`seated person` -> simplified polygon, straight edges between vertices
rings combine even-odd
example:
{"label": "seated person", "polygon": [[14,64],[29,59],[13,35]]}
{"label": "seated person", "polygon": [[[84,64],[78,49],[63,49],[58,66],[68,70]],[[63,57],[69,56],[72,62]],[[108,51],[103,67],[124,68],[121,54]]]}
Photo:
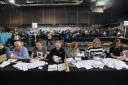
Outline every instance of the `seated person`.
{"label": "seated person", "polygon": [[64,62],[65,56],[65,50],[62,48],[61,43],[60,41],[56,41],[55,44],[55,48],[53,48],[50,52],[48,57],[50,62],[55,63],[59,63]]}
{"label": "seated person", "polygon": [[111,57],[121,60],[125,60],[126,57],[123,52],[123,46],[122,48],[120,39],[115,39],[113,43],[112,47],[110,47],[110,51],[109,52]]}
{"label": "seated person", "polygon": [[102,46],[101,47],[101,43],[100,39],[96,38],[95,38],[92,43],[92,47],[89,47],[87,52],[89,57],[89,58],[98,57],[106,57],[105,51],[104,50]]}
{"label": "seated person", "polygon": [[41,60],[42,59],[46,59],[47,57],[47,50],[45,49],[40,41],[38,41],[37,40],[36,45],[33,50],[32,53],[31,57],[33,60],[33,58]]}
{"label": "seated person", "polygon": [[8,59],[10,55],[10,51],[9,48],[5,47],[4,46],[2,42],[0,42],[0,62],[2,62],[6,60],[7,60],[7,57]]}
{"label": "seated person", "polygon": [[77,57],[77,53],[81,51],[79,50],[77,42],[73,41],[70,45],[70,47],[68,53],[70,54],[66,54],[69,56],[67,57],[73,57],[71,58],[76,57]]}
{"label": "seated person", "polygon": [[23,46],[23,43],[19,41],[15,41],[14,44],[15,48],[13,50],[11,54],[11,58],[14,59],[30,59],[29,54],[27,48]]}

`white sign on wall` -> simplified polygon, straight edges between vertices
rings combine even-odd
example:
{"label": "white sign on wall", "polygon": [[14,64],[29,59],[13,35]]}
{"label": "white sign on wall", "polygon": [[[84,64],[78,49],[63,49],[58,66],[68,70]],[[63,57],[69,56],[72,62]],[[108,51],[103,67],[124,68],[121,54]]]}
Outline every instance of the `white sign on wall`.
{"label": "white sign on wall", "polygon": [[32,28],[38,28],[38,23],[34,22],[32,24]]}
{"label": "white sign on wall", "polygon": [[128,21],[124,21],[124,26],[128,26]]}

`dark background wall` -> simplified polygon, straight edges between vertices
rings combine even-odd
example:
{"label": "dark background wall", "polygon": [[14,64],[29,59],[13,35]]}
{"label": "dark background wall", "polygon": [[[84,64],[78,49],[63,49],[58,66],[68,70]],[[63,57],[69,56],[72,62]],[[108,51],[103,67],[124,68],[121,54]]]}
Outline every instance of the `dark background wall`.
{"label": "dark background wall", "polygon": [[31,24],[33,22],[38,22],[40,24],[87,24],[85,23],[92,24],[101,24],[114,23],[118,22],[119,17],[118,13],[114,12],[113,9],[109,9],[104,12],[103,14],[97,13],[93,13],[85,6],[81,6],[59,7],[15,7],[11,6],[13,7],[4,8],[0,10],[0,25],[3,26],[18,26],[26,24]]}

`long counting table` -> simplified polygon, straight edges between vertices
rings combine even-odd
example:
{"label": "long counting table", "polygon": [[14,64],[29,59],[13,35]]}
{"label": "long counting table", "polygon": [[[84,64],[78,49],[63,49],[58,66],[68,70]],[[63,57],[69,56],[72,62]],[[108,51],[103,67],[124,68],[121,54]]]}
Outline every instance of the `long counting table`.
{"label": "long counting table", "polygon": [[[110,68],[106,66],[105,65],[103,69],[97,68],[88,69],[88,70],[84,68],[78,68],[74,66],[70,66],[69,64],[69,68],[70,72],[74,71],[72,72],[76,71],[75,72],[79,71],[77,72],[84,71],[118,71],[116,69]],[[3,67],[5,68],[0,68],[0,71],[23,71],[16,68],[12,66],[16,64],[17,63],[11,63],[10,65]],[[54,65],[48,62],[48,65],[46,65],[40,67],[44,67],[41,69],[40,70],[37,66],[37,68],[26,70],[29,71],[35,71],[33,72],[38,71],[47,72],[48,70],[48,66],[49,65]],[[128,71],[127,69],[121,69],[121,71]],[[125,62],[128,66],[128,62],[125,61]],[[85,61],[86,61],[86,60],[85,59]]]}
{"label": "long counting table", "polygon": [[81,68],[79,69],[75,67],[68,67],[70,68],[70,72],[49,72],[47,71],[48,67],[48,65],[43,66],[43,70],[42,68],[41,70],[37,68],[26,71],[21,71],[17,69],[12,66],[13,64],[10,65],[4,68],[0,68],[0,73],[1,83],[5,85],[16,85],[20,83],[22,85],[26,84],[31,85],[63,85],[73,85],[91,85],[89,84],[98,85],[116,85],[120,84],[123,85],[127,83],[128,71],[128,70],[124,69],[120,70],[117,70],[106,67],[103,68],[105,69],[100,69],[96,68],[88,70],[84,69],[86,68]]}

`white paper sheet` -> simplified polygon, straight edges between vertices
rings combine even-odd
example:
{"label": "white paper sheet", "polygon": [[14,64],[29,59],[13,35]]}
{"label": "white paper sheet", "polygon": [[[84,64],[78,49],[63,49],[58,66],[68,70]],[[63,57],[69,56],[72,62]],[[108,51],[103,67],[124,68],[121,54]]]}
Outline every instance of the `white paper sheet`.
{"label": "white paper sheet", "polygon": [[49,65],[48,67],[48,71],[64,71],[65,69],[66,68],[64,63],[60,64],[56,65],[58,64]]}
{"label": "white paper sheet", "polygon": [[82,52],[77,53],[77,57],[84,57],[85,56],[84,51],[80,51]]}
{"label": "white paper sheet", "polygon": [[4,62],[0,64],[0,67],[3,68],[11,64],[11,62],[9,61],[4,61]]}
{"label": "white paper sheet", "polygon": [[48,66],[48,71],[57,71],[57,65],[55,64],[51,65]]}
{"label": "white paper sheet", "polygon": [[75,66],[78,68],[84,68],[88,69],[97,68],[103,69],[105,65],[106,66],[110,68],[113,68],[114,70],[114,68],[118,70],[124,69],[128,69],[128,65],[123,61],[115,59],[109,58],[106,58],[102,59],[90,60],[80,61],[75,63]]}
{"label": "white paper sheet", "polygon": [[32,69],[46,65],[47,63],[43,61],[36,60],[32,60],[31,63],[25,63],[20,61],[18,62],[14,65],[12,66],[20,70],[27,71],[27,70]]}
{"label": "white paper sheet", "polygon": [[76,62],[77,61],[81,61],[81,57],[75,57]]}
{"label": "white paper sheet", "polygon": [[60,64],[56,67],[58,67],[58,71],[64,71],[66,68],[64,63]]}

